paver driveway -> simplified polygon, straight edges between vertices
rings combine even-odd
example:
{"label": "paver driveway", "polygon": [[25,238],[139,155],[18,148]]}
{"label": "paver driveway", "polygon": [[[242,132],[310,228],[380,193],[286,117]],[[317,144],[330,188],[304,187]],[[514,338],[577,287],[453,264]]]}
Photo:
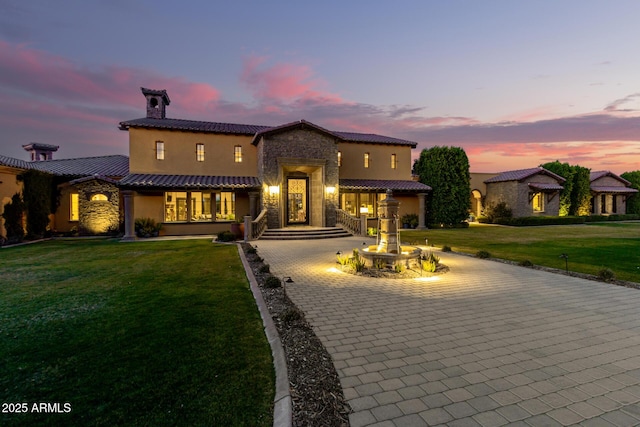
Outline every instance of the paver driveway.
{"label": "paver driveway", "polygon": [[257,241],[258,251],[276,275],[292,277],[295,282],[287,287],[288,294],[303,311],[333,358],[347,399],[353,410],[350,420],[352,426],[373,425],[385,426],[456,425],[472,426],[527,425],[537,426],[558,425],[630,426],[640,424],[640,290],[636,290],[453,254],[441,253],[441,261],[452,269],[449,273],[425,281],[363,278],[340,272],[335,255],[336,251],[349,252],[363,243],[362,237],[307,241]]}

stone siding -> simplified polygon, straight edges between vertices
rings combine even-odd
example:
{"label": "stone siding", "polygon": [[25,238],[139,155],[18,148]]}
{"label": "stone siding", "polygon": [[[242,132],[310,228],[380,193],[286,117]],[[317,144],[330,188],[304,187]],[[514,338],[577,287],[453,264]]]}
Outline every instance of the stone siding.
{"label": "stone siding", "polygon": [[263,137],[258,144],[258,176],[265,186],[280,186],[280,192],[277,196],[266,195],[263,200],[264,206],[267,210],[267,227],[272,228],[277,228],[285,226],[286,196],[283,182],[289,174],[306,174],[309,179],[309,210],[308,214],[310,225],[319,226],[334,226],[336,222],[335,210],[337,206],[337,195],[330,197],[325,197],[324,190],[326,186],[338,187],[339,179],[339,173],[337,161],[337,154],[338,150],[336,140],[331,136],[314,129],[294,128],[289,130]]}
{"label": "stone siding", "polygon": [[[74,186],[78,190],[79,214],[79,219],[78,230],[80,234],[101,234],[118,230],[122,220],[119,208],[120,204],[120,197],[118,189],[114,184],[100,180],[92,180],[79,183]],[[101,194],[107,197],[107,201],[92,201],[91,197],[97,194]]]}
{"label": "stone siding", "polygon": [[524,181],[508,181],[492,183],[487,183],[487,193],[485,203],[485,208],[503,201],[511,208],[514,217],[522,217],[538,215],[551,216],[557,216],[559,213],[559,194],[555,193],[546,193],[544,196],[544,212],[534,212],[530,195],[533,191],[529,188],[528,183],[559,184],[554,178],[543,174],[537,174]]}

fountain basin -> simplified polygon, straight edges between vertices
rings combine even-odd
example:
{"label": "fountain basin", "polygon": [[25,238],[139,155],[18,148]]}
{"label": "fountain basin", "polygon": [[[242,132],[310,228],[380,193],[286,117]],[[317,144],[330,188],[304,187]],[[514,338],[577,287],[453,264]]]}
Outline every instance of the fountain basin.
{"label": "fountain basin", "polygon": [[385,268],[393,268],[398,264],[404,264],[406,268],[411,268],[415,267],[420,268],[421,256],[421,249],[414,246],[401,245],[399,253],[380,252],[378,245],[370,245],[360,251],[360,255],[365,261],[365,266],[370,268],[381,265],[379,263],[383,262]]}

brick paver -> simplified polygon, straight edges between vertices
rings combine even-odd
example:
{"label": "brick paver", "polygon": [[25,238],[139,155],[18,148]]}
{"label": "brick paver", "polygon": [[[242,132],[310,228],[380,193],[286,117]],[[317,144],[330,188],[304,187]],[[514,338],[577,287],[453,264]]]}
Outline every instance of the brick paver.
{"label": "brick paver", "polygon": [[348,253],[370,239],[347,238],[295,242],[257,241],[258,251],[278,277],[291,276],[295,282],[287,285],[287,293],[302,310],[334,360],[346,396],[353,409],[350,419],[352,426],[373,425],[519,425],[635,425],[640,423],[640,291],[571,277],[448,253],[439,253],[442,262],[450,267],[450,273],[425,279],[373,279],[342,273],[336,261],[335,252]]}

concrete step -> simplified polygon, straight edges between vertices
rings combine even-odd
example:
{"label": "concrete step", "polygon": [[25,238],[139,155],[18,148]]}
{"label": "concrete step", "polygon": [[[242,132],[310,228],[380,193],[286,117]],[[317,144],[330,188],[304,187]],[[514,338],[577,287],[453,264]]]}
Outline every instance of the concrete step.
{"label": "concrete step", "polygon": [[260,238],[260,240],[297,240],[320,239],[348,237],[352,236],[350,233],[338,227],[289,227],[281,229],[267,229]]}

